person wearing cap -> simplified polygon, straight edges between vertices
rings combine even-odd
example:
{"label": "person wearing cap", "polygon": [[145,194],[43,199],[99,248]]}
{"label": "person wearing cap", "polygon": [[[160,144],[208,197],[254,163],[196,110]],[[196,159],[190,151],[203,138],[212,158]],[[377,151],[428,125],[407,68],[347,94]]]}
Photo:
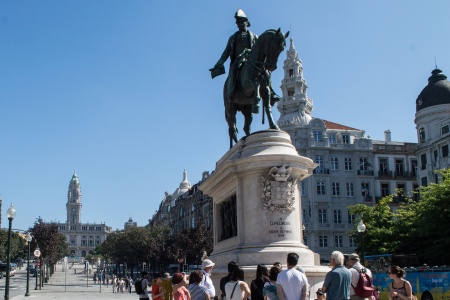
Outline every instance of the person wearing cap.
{"label": "person wearing cap", "polygon": [[350,288],[350,300],[361,300],[365,299],[355,294],[354,287],[356,287],[358,283],[360,275],[361,272],[365,272],[368,276],[372,278],[372,274],[371,271],[360,264],[360,259],[358,255],[359,254],[353,253],[348,256],[350,257],[349,258],[347,264],[348,268],[352,275],[351,283]]}
{"label": "person wearing cap", "polygon": [[203,286],[207,289],[211,299],[215,298],[215,289],[212,281],[210,275],[211,277],[212,270],[215,264],[215,263],[208,259],[204,259],[202,263],[202,271],[203,275],[204,275],[200,284],[202,286]]}
{"label": "person wearing cap", "polygon": [[[218,61],[211,70],[213,79],[216,75],[217,76],[225,73],[223,65],[228,58],[230,58],[230,67],[227,82],[227,99],[233,100],[235,96],[234,93],[236,84],[235,79],[236,72],[241,62],[240,58],[241,54],[248,53],[255,43],[258,37],[258,36],[249,30],[247,28],[251,26],[245,13],[242,9],[238,9],[235,15],[236,24],[239,30],[232,35],[228,40],[226,47]],[[268,74],[269,84],[271,92],[271,103],[274,103],[280,100],[280,97],[274,93],[270,79],[270,74]]]}

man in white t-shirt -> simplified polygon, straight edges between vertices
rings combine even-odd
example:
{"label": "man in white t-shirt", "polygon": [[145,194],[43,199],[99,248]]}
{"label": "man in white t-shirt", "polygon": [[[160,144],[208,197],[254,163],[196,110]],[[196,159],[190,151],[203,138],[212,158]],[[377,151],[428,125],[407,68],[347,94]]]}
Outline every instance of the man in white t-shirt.
{"label": "man in white t-shirt", "polygon": [[298,262],[299,256],[295,253],[289,253],[287,256],[287,269],[278,274],[277,280],[276,282],[278,299],[282,300],[305,300],[308,292],[308,282],[306,276],[295,268]]}
{"label": "man in white t-shirt", "polygon": [[372,278],[372,274],[370,270],[362,265],[360,263],[360,259],[358,255],[359,254],[353,253],[351,255],[350,253],[347,263],[348,268],[352,275],[351,283],[350,288],[350,300],[359,300],[368,299],[366,298],[362,298],[355,294],[354,287],[356,287],[358,283],[360,275],[360,272],[364,271],[370,278]]}
{"label": "man in white t-shirt", "polygon": [[202,272],[204,276],[200,284],[200,285],[205,287],[207,289],[210,296],[210,299],[214,299],[215,295],[215,289],[212,281],[210,277],[212,272],[213,266],[214,268],[215,263],[208,259],[204,259],[202,263]]}

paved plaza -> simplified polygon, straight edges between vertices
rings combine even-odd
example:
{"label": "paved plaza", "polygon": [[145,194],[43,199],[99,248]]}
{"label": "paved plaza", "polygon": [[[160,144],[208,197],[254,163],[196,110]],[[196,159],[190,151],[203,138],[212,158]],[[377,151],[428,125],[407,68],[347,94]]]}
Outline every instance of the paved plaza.
{"label": "paved plaza", "polygon": [[[91,273],[87,279],[86,274],[82,274],[83,269],[83,265],[76,266],[77,270],[76,274],[72,268],[67,270],[67,272],[63,272],[62,265],[57,265],[56,271],[49,280],[40,290],[35,290],[36,283],[36,278],[30,276],[30,296],[25,297],[26,289],[26,271],[22,270],[18,271],[16,276],[11,278],[9,299],[13,300],[26,299],[56,299],[61,300],[72,299],[80,299],[84,300],[93,299],[139,299],[138,295],[134,292],[134,286],[132,293],[113,293],[112,285],[107,286],[103,285],[94,284]],[[0,281],[1,286],[0,290],[2,299],[4,296],[5,286],[5,278]]]}

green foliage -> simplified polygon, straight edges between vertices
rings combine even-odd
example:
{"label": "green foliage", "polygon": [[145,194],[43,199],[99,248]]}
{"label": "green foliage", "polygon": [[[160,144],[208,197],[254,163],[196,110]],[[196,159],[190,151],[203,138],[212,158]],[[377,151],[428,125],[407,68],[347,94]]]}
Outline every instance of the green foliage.
{"label": "green foliage", "polygon": [[200,224],[197,226],[183,231],[176,235],[175,239],[176,243],[176,247],[178,250],[178,257],[186,257],[188,263],[191,264],[195,262],[195,264],[199,264],[204,250],[208,253],[211,253],[213,249],[213,236],[211,231],[206,228],[206,226]]}
{"label": "green foliage", "polygon": [[[437,184],[433,183],[426,187],[420,187],[420,200],[416,202],[408,198],[396,211],[392,211],[389,205],[392,201],[393,196],[385,197],[372,207],[361,204],[349,206],[350,213],[357,214],[367,227],[364,234],[365,250],[365,255],[386,253],[401,254],[417,254],[422,262],[432,265],[450,265],[450,257],[447,252],[450,247],[450,169],[438,171],[442,180]],[[361,241],[358,241],[357,251],[361,251]],[[357,237],[356,229],[350,232]]]}
{"label": "green foliage", "polygon": [[45,223],[42,219],[38,219],[35,223],[33,227],[29,229],[33,237],[32,245],[31,249],[35,249],[38,245],[41,252],[42,257],[49,265],[53,265],[57,263],[61,259],[69,254],[68,246],[64,235],[58,231],[58,225],[55,223]]}

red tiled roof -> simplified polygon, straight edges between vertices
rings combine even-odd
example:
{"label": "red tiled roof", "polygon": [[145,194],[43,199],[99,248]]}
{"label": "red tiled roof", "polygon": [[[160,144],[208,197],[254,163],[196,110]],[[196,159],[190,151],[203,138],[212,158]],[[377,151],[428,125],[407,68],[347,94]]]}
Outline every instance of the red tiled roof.
{"label": "red tiled roof", "polygon": [[323,120],[324,123],[327,129],[331,129],[346,130],[360,130],[358,129],[347,126],[332,122],[325,120]]}

